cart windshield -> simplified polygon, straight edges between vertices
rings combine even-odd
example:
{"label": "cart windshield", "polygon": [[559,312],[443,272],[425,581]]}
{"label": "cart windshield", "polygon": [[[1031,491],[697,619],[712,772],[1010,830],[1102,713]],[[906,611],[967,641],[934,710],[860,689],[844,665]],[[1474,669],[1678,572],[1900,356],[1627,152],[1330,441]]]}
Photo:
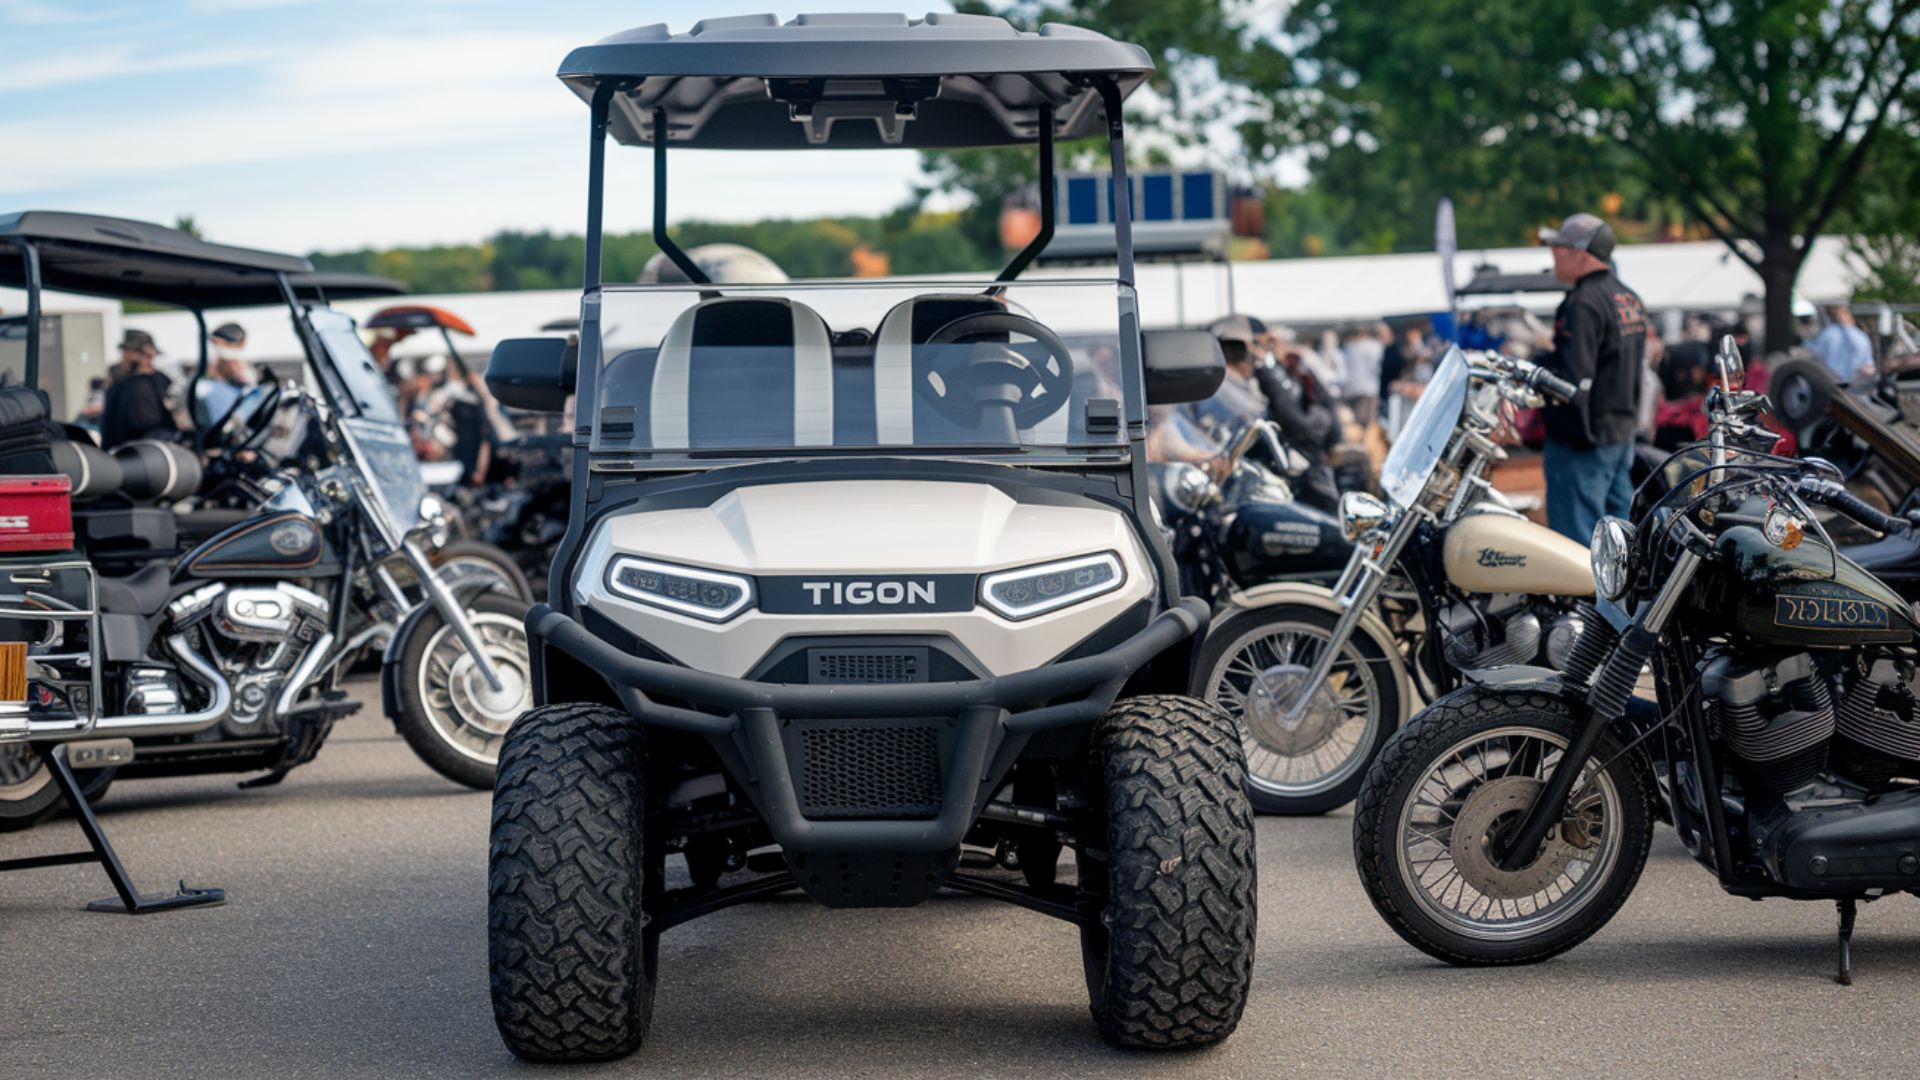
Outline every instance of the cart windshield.
{"label": "cart windshield", "polygon": [[654,467],[663,464],[905,450],[928,455],[1048,463],[1126,460],[1128,419],[1142,417],[1140,372],[1125,370],[1120,345],[1120,312],[1133,306],[1131,290],[1114,281],[1021,281],[1002,286],[978,281],[788,282],[777,285],[676,285],[607,287],[600,298],[601,364],[592,393],[593,446],[597,468]]}

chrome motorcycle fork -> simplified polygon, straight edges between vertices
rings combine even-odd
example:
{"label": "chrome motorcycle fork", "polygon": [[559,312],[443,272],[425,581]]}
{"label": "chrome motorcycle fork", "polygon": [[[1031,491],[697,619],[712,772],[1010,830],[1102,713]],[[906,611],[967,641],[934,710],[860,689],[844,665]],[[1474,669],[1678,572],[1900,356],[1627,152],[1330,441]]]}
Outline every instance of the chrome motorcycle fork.
{"label": "chrome motorcycle fork", "polygon": [[1683,549],[1661,590],[1639,611],[1590,684],[1587,716],[1504,852],[1498,861],[1501,870],[1516,871],[1530,864],[1550,831],[1564,816],[1574,784],[1590,760],[1601,735],[1623,711],[1637,678],[1705,556],[1701,555],[1708,538],[1683,518],[1680,523],[1686,533]]}
{"label": "chrome motorcycle fork", "polygon": [[1392,529],[1376,551],[1370,552],[1361,544],[1357,544],[1343,573],[1332,592],[1342,610],[1328,642],[1302,685],[1302,691],[1289,706],[1283,722],[1291,725],[1299,720],[1313,696],[1313,690],[1325,682],[1345,645],[1349,641],[1380,592],[1388,572],[1425,515],[1416,507],[1403,511]]}
{"label": "chrome motorcycle fork", "polygon": [[415,573],[429,602],[455,632],[491,690],[500,693],[504,685],[467,617],[450,590],[441,582],[426,555],[416,542],[409,540],[402,547],[402,552]]}

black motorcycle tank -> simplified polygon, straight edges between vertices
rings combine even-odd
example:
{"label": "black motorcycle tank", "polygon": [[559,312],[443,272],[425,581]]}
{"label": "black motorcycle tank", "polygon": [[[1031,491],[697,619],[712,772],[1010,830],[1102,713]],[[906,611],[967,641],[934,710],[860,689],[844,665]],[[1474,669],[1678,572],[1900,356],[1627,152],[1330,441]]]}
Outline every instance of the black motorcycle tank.
{"label": "black motorcycle tank", "polygon": [[1811,534],[1790,550],[1769,543],[1758,528],[1738,524],[1725,530],[1716,541],[1716,552],[1722,562],[1714,587],[1721,595],[1708,594],[1708,609],[1732,612],[1734,624],[1742,632],[1762,642],[1794,648],[1827,648],[1868,644],[1898,644],[1913,640],[1914,622],[1909,603],[1872,575]]}
{"label": "black motorcycle tank", "polygon": [[1337,576],[1347,565],[1353,545],[1343,536],[1339,522],[1332,515],[1298,502],[1254,497],[1239,506],[1226,532],[1223,552],[1235,580],[1248,583]]}
{"label": "black motorcycle tank", "polygon": [[318,522],[298,512],[282,511],[253,517],[224,530],[197,546],[181,560],[175,579],[209,579],[311,577],[337,576],[341,571],[339,561]]}

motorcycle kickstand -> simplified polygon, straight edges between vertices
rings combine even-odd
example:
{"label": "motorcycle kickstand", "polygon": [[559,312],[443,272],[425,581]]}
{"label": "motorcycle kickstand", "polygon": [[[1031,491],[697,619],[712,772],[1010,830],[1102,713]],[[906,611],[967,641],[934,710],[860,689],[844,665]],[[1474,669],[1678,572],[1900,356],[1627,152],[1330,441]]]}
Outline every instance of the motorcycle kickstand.
{"label": "motorcycle kickstand", "polygon": [[112,847],[72,771],[64,744],[42,745],[37,749],[54,782],[61,792],[88,841],[90,850],[52,855],[0,860],[0,871],[98,862],[119,895],[89,903],[87,910],[114,913],[138,914],[225,903],[224,890],[217,888],[190,888],[182,881],[176,894],[169,896],[145,896],[140,893]]}
{"label": "motorcycle kickstand", "polygon": [[1851,942],[1857,914],[1857,901],[1853,898],[1836,900],[1839,918],[1838,940],[1839,946],[1839,970],[1835,980],[1842,986],[1853,986],[1853,979],[1851,957]]}

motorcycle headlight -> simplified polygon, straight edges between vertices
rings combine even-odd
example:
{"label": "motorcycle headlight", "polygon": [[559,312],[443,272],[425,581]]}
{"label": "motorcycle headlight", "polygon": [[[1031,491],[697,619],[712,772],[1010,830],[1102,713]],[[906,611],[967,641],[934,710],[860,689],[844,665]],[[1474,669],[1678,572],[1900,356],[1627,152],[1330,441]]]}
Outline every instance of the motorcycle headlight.
{"label": "motorcycle headlight", "polygon": [[1591,564],[1597,591],[1604,600],[1618,602],[1625,593],[1629,584],[1631,529],[1627,523],[1619,518],[1609,516],[1600,518],[1593,532],[1590,547]]}
{"label": "motorcycle headlight", "polygon": [[1348,540],[1353,541],[1384,523],[1391,512],[1384,502],[1368,493],[1355,491],[1344,494],[1340,502],[1340,516],[1343,532]]}
{"label": "motorcycle headlight", "polygon": [[654,562],[623,554],[611,561],[606,572],[606,584],[610,591],[643,603],[715,622],[723,622],[735,616],[753,601],[752,579],[739,575]]}
{"label": "motorcycle headlight", "polygon": [[1119,588],[1125,583],[1125,570],[1116,552],[1105,552],[1095,555],[1075,558],[991,574],[981,579],[980,600],[993,611],[1010,620],[1021,620],[1087,600]]}
{"label": "motorcycle headlight", "polygon": [[1190,464],[1181,464],[1174,469],[1170,480],[1166,487],[1166,496],[1176,509],[1191,514],[1212,501],[1214,484],[1200,467]]}

